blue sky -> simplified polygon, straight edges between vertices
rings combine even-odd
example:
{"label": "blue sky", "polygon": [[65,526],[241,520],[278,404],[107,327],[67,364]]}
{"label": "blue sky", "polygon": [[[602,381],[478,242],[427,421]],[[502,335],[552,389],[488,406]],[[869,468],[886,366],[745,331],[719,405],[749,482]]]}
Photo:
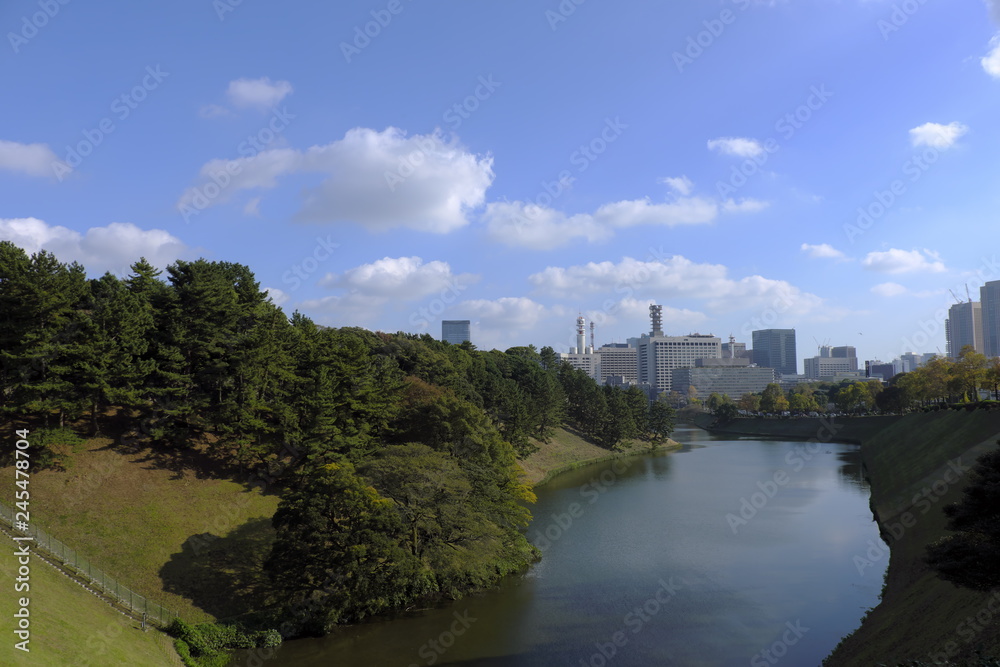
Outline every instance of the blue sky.
{"label": "blue sky", "polygon": [[123,275],[141,254],[159,266],[199,256],[248,264],[288,314],[297,309],[323,324],[440,334],[440,319],[470,319],[478,347],[572,346],[577,313],[597,322],[597,345],[648,331],[648,303],[662,303],[667,334],[710,333],[749,342],[752,328],[796,327],[800,359],[815,354],[815,341],[857,346],[860,358],[888,360],[904,351],[944,351],[943,312],[958,294],[1000,277],[997,248],[1000,186],[1000,4],[982,0],[748,0],[604,3],[588,0],[521,3],[415,2],[411,0],[273,3],[250,0],[183,0],[155,3],[13,0],[0,6],[0,87],[0,238],[83,263],[95,277],[108,270]]}

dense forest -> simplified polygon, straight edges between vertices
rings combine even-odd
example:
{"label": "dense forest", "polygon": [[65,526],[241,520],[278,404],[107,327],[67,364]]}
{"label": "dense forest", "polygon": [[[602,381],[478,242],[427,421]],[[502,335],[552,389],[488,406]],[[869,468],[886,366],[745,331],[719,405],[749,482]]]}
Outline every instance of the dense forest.
{"label": "dense forest", "polygon": [[[514,347],[505,351],[478,351],[471,344],[449,345],[425,335],[376,333],[357,328],[327,329],[297,312],[288,317],[266,296],[248,267],[227,262],[177,261],[162,273],[141,258],[128,276],[88,279],[83,265],[62,263],[45,250],[29,255],[9,242],[0,242],[0,408],[6,422],[31,426],[37,435],[73,428],[88,436],[113,431],[122,446],[148,446],[205,461],[206,472],[222,470],[245,481],[267,479],[269,491],[279,490],[282,499],[272,522],[277,536],[265,565],[276,594],[265,604],[284,621],[283,635],[326,632],[330,627],[439,596],[455,597],[491,584],[539,556],[523,536],[534,497],[517,464],[564,424],[612,451],[634,438],[662,441],[672,430],[672,410],[660,401],[650,404],[642,390],[600,387],[584,373],[560,362],[552,348]],[[53,438],[33,437],[35,465],[60,465]]]}

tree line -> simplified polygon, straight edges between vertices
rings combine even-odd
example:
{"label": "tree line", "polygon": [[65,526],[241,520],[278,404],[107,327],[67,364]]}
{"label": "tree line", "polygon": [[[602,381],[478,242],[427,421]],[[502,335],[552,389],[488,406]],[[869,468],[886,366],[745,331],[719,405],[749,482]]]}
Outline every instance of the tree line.
{"label": "tree line", "polygon": [[248,267],[230,262],[176,261],[161,272],[141,258],[122,279],[110,273],[88,280],[83,265],[62,263],[45,250],[29,255],[10,242],[0,242],[0,413],[7,420],[45,429],[71,427],[94,434],[118,434],[122,443],[187,454],[225,466],[244,478],[260,468],[280,474],[281,501],[272,522],[277,535],[264,567],[275,583],[275,597],[265,603],[296,623],[282,634],[316,633],[431,596],[460,596],[521,568],[539,555],[523,536],[533,495],[517,464],[565,423],[611,450],[636,437],[664,440],[672,428],[672,410],[647,400],[643,391],[600,387],[584,373],[561,362],[552,348],[514,347],[504,352],[439,342],[429,336],[320,326],[298,312],[287,317],[267,296]]}

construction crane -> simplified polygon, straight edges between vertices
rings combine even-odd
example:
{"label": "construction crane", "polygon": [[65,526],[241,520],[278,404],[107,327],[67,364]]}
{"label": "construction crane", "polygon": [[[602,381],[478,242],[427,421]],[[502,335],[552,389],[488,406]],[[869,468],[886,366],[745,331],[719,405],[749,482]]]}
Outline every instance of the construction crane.
{"label": "construction crane", "polygon": [[949,291],[955,300],[956,304],[961,304],[962,302],[952,289],[949,288]]}
{"label": "construction crane", "polygon": [[971,295],[968,286],[967,282],[965,285],[966,293],[967,291],[968,302],[971,303],[972,303]]}

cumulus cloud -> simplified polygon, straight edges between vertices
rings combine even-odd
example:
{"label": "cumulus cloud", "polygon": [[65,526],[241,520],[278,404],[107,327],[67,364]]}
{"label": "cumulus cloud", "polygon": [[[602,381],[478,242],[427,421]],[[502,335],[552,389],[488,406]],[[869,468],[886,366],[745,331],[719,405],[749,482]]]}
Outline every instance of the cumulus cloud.
{"label": "cumulus cloud", "polygon": [[280,307],[290,300],[290,296],[285,292],[277,288],[267,287],[261,288],[270,298],[274,304]]}
{"label": "cumulus cloud", "polygon": [[679,177],[666,177],[660,180],[674,191],[683,196],[689,196],[693,190],[694,184],[688,177],[683,175]]}
{"label": "cumulus cloud", "polygon": [[654,203],[648,199],[626,200],[603,205],[592,214],[584,213],[570,216],[550,208],[515,201],[488,204],[483,217],[489,234],[495,241],[510,245],[542,250],[555,248],[582,239],[592,243],[608,239],[619,229],[643,225],[669,227],[714,223],[720,213],[742,213],[759,211],[768,204],[754,200],[727,201],[720,204],[710,199],[696,196],[692,197],[679,197],[670,202]]}
{"label": "cumulus cloud", "polygon": [[801,315],[808,313],[822,305],[822,298],[803,291],[784,281],[768,279],[758,275],[735,279],[728,276],[728,269],[723,265],[696,263],[682,256],[675,255],[658,260],[642,261],[627,257],[617,263],[608,261],[567,267],[549,267],[528,277],[529,281],[539,293],[559,297],[565,297],[607,293],[617,294],[644,291],[654,294],[660,302],[675,298],[694,298],[704,300],[709,309],[718,312],[766,307],[774,309],[778,312]]}
{"label": "cumulus cloud", "polygon": [[285,97],[294,91],[290,82],[282,80],[272,82],[268,76],[257,79],[250,79],[244,78],[232,81],[227,88],[227,97],[233,105],[239,108],[245,108],[250,107],[265,110],[275,106]]}
{"label": "cumulus cloud", "polygon": [[873,293],[879,296],[890,298],[896,296],[902,295],[907,293],[907,288],[897,283],[891,282],[886,282],[874,286],[869,290]]}
{"label": "cumulus cloud", "polygon": [[19,172],[32,176],[55,176],[54,164],[59,162],[59,158],[55,154],[46,144],[37,143],[31,144],[23,144],[11,141],[0,140],[0,169]]}
{"label": "cumulus cloud", "polygon": [[[273,189],[282,177],[294,173],[320,173],[328,177],[317,187],[306,189],[297,220],[319,223],[354,222],[373,230],[403,227],[434,233],[446,233],[467,225],[470,211],[484,204],[486,191],[493,181],[492,157],[472,154],[453,141],[448,141],[439,133],[408,136],[401,130],[391,127],[381,132],[365,128],[353,128],[340,140],[303,151],[287,148],[267,149],[252,157],[210,161],[201,168],[197,184],[183,193],[177,204],[179,210],[203,209],[226,202],[243,190]],[[218,189],[213,182],[220,180],[220,174],[225,175],[226,186]],[[216,194],[214,198],[205,197],[209,185]]]}
{"label": "cumulus cloud", "polygon": [[908,251],[900,249],[892,249],[882,252],[870,252],[862,262],[862,266],[873,271],[890,274],[899,274],[913,272],[943,272],[947,269],[936,253],[925,249]]}
{"label": "cumulus cloud", "polygon": [[454,274],[448,262],[436,261],[424,262],[421,257],[386,258],[352,268],[339,275],[329,274],[318,283],[324,287],[348,290],[352,293],[362,295],[382,304],[390,300],[413,300],[448,290],[459,291],[478,281],[479,276],[472,274]]}
{"label": "cumulus cloud", "polygon": [[762,144],[758,141],[754,139],[738,137],[721,137],[715,139],[709,140],[707,144],[709,150],[712,150],[724,155],[728,155],[746,158],[752,158],[763,154],[765,150]]}
{"label": "cumulus cloud", "polygon": [[986,72],[993,77],[1000,79],[1000,35],[993,38],[990,45],[990,49],[987,54],[981,60],[981,65]]}
{"label": "cumulus cloud", "polygon": [[470,319],[475,320],[480,328],[502,331],[521,330],[532,329],[547,313],[545,306],[526,297],[504,297],[494,300],[486,300],[482,299],[465,301],[456,306],[455,311],[463,313]]}
{"label": "cumulus cloud", "polygon": [[35,218],[0,219],[0,239],[11,241],[30,254],[43,249],[52,253],[62,262],[79,262],[92,274],[102,274],[108,270],[121,276],[129,272],[129,266],[142,257],[161,269],[178,259],[193,258],[196,253],[177,238],[162,229],[143,230],[131,223],[112,223],[105,227],[93,227],[82,233],[60,226],[54,226]]}
{"label": "cumulus cloud", "polygon": [[953,146],[961,136],[967,133],[969,128],[960,122],[953,122],[946,125],[928,122],[909,131],[912,145],[916,147],[926,146],[941,150],[945,150]]}
{"label": "cumulus cloud", "polygon": [[826,258],[842,260],[847,259],[844,253],[834,248],[828,244],[819,244],[817,245],[802,243],[800,250],[809,254],[810,257],[817,258]]}

